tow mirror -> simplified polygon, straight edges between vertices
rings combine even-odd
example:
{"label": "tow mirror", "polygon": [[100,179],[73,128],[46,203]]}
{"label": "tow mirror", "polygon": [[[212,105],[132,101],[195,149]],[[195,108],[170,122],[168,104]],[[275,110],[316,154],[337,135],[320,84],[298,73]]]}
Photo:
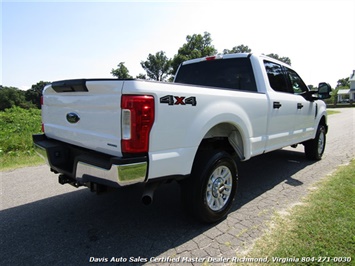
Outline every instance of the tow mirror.
{"label": "tow mirror", "polygon": [[331,87],[328,83],[322,82],[320,84],[319,82],[318,89],[318,98],[321,99],[328,99],[332,96],[330,94],[331,92]]}

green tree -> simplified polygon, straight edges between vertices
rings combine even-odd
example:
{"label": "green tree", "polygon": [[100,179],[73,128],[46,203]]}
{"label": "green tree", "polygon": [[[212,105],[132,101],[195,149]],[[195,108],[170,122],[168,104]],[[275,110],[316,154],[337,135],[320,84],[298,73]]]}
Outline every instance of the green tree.
{"label": "green tree", "polygon": [[130,74],[129,76],[129,71],[125,65],[124,65],[125,63],[124,62],[120,62],[117,66],[117,68],[116,69],[112,69],[110,73],[114,76],[118,78],[119,79],[129,79],[133,78]]}
{"label": "green tree", "polygon": [[143,74],[141,73],[135,77],[138,79],[141,79],[146,80],[147,79],[146,74]]}
{"label": "green tree", "polygon": [[171,60],[167,58],[164,51],[160,51],[155,54],[156,55],[149,54],[147,60],[145,61],[141,61],[141,65],[142,67],[146,72],[149,78],[154,80],[161,81],[165,81],[171,71]]}
{"label": "green tree", "polygon": [[50,82],[41,81],[36,84],[32,85],[30,89],[25,92],[25,100],[33,104],[38,108],[40,109],[41,107],[41,98],[44,87],[48,84],[50,84]]}
{"label": "green tree", "polygon": [[24,108],[28,108],[33,107],[27,101],[26,103],[25,95],[25,91],[19,90],[18,88],[12,87],[1,87],[0,90],[0,100],[1,98],[0,105],[0,111],[2,111],[8,108],[15,107],[13,106],[18,106]]}
{"label": "green tree", "polygon": [[186,43],[179,48],[178,53],[174,57],[172,61],[172,73],[174,76],[180,64],[184,61],[196,58],[198,58],[212,55],[217,53],[217,51],[212,44],[211,34],[205,31],[203,35],[199,34],[189,35],[186,38]]}
{"label": "green tree", "polygon": [[291,59],[288,57],[281,57],[277,54],[275,54],[271,53],[271,54],[266,55],[272,58],[276,59],[285,63],[291,66]]}
{"label": "green tree", "polygon": [[350,81],[348,76],[347,78],[343,78],[338,80],[337,82],[337,86],[335,87],[341,87],[350,88]]}
{"label": "green tree", "polygon": [[231,50],[227,49],[225,49],[223,50],[223,54],[241,53],[250,53],[252,50],[246,45],[241,44],[241,45],[233,47]]}

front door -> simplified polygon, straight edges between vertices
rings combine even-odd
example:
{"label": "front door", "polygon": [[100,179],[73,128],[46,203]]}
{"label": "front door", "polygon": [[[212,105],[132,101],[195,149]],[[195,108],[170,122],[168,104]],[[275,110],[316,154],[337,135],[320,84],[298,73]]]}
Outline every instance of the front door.
{"label": "front door", "polygon": [[294,95],[290,93],[289,84],[287,77],[282,66],[274,62],[264,61],[264,65],[268,76],[270,87],[273,89],[269,91],[268,95],[269,99],[269,117],[267,134],[268,138],[266,146],[266,151],[270,151],[294,144],[294,133],[295,119],[297,119],[297,110],[298,96]]}
{"label": "front door", "polygon": [[315,118],[317,110],[316,104],[314,101],[306,100],[303,95],[308,92],[308,88],[297,73],[291,69],[285,68],[287,75],[288,80],[291,88],[291,93],[293,93],[296,98],[297,106],[297,110],[295,118],[296,120],[294,131],[294,138],[296,142],[301,142],[307,139],[311,138],[315,130]]}

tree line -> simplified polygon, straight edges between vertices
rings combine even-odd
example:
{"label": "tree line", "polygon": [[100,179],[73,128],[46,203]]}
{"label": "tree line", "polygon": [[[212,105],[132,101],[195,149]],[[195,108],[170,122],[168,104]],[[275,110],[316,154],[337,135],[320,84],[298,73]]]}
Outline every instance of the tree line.
{"label": "tree line", "polygon": [[[164,51],[159,51],[154,54],[149,54],[146,60],[139,63],[146,73],[141,73],[135,77],[141,79],[146,79],[160,81],[172,81],[179,66],[183,61],[203,57],[214,55],[219,53],[212,43],[211,33],[205,32],[202,34],[187,35],[186,40],[178,50],[176,54],[172,58],[168,58]],[[24,91],[14,87],[6,87],[0,86],[0,111],[16,106],[28,109],[29,108],[41,108],[40,100],[44,87],[51,82],[41,81],[31,86],[30,90]],[[115,69],[113,68],[110,73],[115,77],[121,79],[131,79],[134,77],[129,74],[129,71],[124,62],[120,62]],[[240,53],[251,53],[253,50],[246,45],[241,44],[230,49],[223,49],[223,54]],[[283,57],[276,54],[272,53],[267,55],[291,65],[291,59],[288,57]],[[338,79],[337,88],[342,88],[350,85],[349,78]]]}
{"label": "tree line", "polygon": [[6,87],[0,86],[0,111],[17,106],[25,109],[36,108],[41,109],[41,100],[42,92],[45,86],[51,82],[40,81],[36,84],[32,85],[31,88],[26,91],[21,90],[15,87]]}
{"label": "tree line", "polygon": [[[146,74],[140,74],[136,76],[136,78],[143,79],[147,79],[159,81],[172,81],[177,70],[180,64],[184,61],[192,59],[214,55],[218,53],[212,42],[211,34],[205,31],[204,34],[199,34],[187,35],[185,43],[179,48],[177,53],[171,58],[167,57],[164,51],[159,51],[154,54],[149,54],[146,60],[140,62],[141,66],[145,70]],[[122,79],[128,79],[133,78],[129,73],[129,71],[124,62],[120,62],[115,69],[112,69],[110,73],[115,77]],[[235,46],[230,49],[224,49],[222,53],[224,54],[239,53],[251,53],[253,50],[246,45],[243,44]],[[267,55],[291,65],[291,60],[287,57],[281,57],[277,54],[272,53]]]}

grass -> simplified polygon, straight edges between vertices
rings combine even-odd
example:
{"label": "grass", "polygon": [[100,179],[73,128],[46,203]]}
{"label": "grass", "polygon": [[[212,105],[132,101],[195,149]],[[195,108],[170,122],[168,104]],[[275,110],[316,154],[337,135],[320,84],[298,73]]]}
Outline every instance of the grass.
{"label": "grass", "polygon": [[335,110],[331,110],[327,109],[327,115],[331,115],[340,113],[340,111]]}
{"label": "grass", "polygon": [[[288,215],[276,215],[269,232],[256,242],[252,250],[249,252],[248,257],[259,258],[267,256],[272,263],[274,258],[299,258],[299,262],[295,264],[310,265],[332,265],[339,264],[334,259],[339,261],[352,260],[348,265],[354,265],[355,257],[355,163],[354,159],[348,166],[342,167],[324,181],[320,182],[317,189],[312,191],[308,197],[300,205],[293,207]],[[285,263],[279,262],[285,265],[293,265],[296,263],[288,262],[284,259]]]}
{"label": "grass", "polygon": [[37,109],[23,109],[18,107],[14,107],[1,112],[0,113],[0,170],[6,170],[18,167],[33,165],[43,163],[43,160],[36,155],[33,148],[32,138],[32,134],[41,132],[41,111]]}

